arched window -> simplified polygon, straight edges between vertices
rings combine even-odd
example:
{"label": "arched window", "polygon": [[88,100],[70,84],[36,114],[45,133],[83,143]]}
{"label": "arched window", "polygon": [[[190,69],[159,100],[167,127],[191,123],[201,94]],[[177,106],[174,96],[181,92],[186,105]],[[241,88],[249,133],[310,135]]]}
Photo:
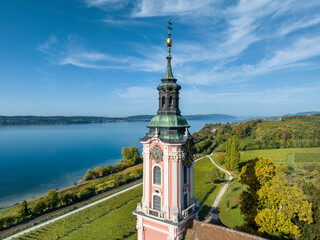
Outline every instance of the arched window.
{"label": "arched window", "polygon": [[160,211],[161,211],[161,197],[156,195],[154,195],[153,198],[153,209]]}
{"label": "arched window", "polygon": [[184,167],[184,184],[188,183],[187,182],[187,167]]}
{"label": "arched window", "polygon": [[161,185],[161,168],[159,166],[155,166],[153,172],[153,183],[159,185]]}
{"label": "arched window", "polygon": [[188,195],[186,192],[184,195],[184,208],[185,210],[188,206]]}
{"label": "arched window", "polygon": [[162,100],[162,108],[166,107],[165,106],[165,97],[163,95]]}
{"label": "arched window", "polygon": [[169,99],[169,108],[172,108],[173,106],[173,100],[172,95]]}

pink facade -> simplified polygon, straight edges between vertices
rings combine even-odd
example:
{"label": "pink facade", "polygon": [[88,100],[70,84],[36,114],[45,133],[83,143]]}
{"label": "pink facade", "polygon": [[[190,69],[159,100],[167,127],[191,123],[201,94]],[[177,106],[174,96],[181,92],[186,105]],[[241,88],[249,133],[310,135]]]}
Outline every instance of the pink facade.
{"label": "pink facade", "polygon": [[[182,162],[183,153],[181,144],[166,144],[156,137],[154,137],[146,142],[142,142],[143,146],[143,167],[144,171],[143,178],[143,196],[141,204],[139,204],[135,213],[138,219],[137,223],[138,235],[138,239],[153,239],[181,239],[187,220],[195,218],[195,213],[196,203],[193,194],[193,165],[185,167]],[[150,151],[156,146],[160,147],[163,154],[162,160],[156,162],[150,155]],[[155,181],[155,167],[160,168],[161,174],[160,183]],[[155,196],[160,198],[160,208],[157,208],[155,201]]]}
{"label": "pink facade", "polygon": [[137,208],[133,212],[137,217],[138,240],[177,240],[182,239],[187,222],[195,218],[198,210],[198,206],[193,194],[193,165],[192,161],[193,155],[192,149],[193,145],[193,139],[188,130],[190,126],[185,118],[180,114],[179,103],[179,91],[181,87],[173,76],[171,66],[171,48],[172,44],[171,33],[171,23],[169,19],[168,24],[169,29],[167,43],[168,50],[166,74],[158,88],[159,94],[159,108],[156,116],[150,122],[148,126],[149,130],[145,137],[139,139],[143,146],[143,195],[141,203],[138,203]]}

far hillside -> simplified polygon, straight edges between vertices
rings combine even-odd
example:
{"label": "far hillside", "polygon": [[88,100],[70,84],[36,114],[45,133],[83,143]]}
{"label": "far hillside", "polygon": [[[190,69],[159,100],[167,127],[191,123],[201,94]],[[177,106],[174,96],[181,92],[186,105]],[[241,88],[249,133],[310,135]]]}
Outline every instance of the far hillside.
{"label": "far hillside", "polygon": [[320,147],[320,114],[315,114],[313,115],[301,115],[285,116],[280,119],[275,121],[269,120],[255,119],[257,120],[244,121],[240,123],[212,124],[206,124],[200,131],[195,133],[194,136],[196,140],[196,153],[201,154],[209,154],[214,148],[218,146],[217,151],[225,151],[226,140],[232,136],[237,136],[239,143],[240,150],[244,151],[247,150],[270,149],[291,148]]}

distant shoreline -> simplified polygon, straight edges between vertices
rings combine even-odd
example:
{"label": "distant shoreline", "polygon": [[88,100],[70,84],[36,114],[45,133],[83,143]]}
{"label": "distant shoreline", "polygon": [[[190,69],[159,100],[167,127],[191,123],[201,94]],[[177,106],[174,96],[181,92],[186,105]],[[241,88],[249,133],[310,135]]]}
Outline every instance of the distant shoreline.
{"label": "distant shoreline", "polygon": [[[106,117],[84,116],[0,116],[0,126],[19,125],[57,125],[80,124],[108,123],[119,122],[143,122],[150,121],[155,115],[134,115],[136,116],[122,117]],[[203,115],[187,115],[184,117],[188,120],[200,120],[223,121],[233,121],[239,119],[236,117],[231,115],[221,114],[205,114]]]}

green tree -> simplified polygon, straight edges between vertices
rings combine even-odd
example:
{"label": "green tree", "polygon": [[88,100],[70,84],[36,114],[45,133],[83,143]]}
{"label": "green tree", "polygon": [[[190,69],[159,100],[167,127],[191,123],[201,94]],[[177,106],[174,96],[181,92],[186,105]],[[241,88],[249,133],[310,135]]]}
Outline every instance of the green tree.
{"label": "green tree", "polygon": [[31,214],[30,210],[28,206],[28,204],[26,200],[23,200],[21,204],[21,206],[19,212],[22,220],[23,220],[27,219],[30,215]]}
{"label": "green tree", "polygon": [[84,199],[94,196],[96,192],[96,190],[94,186],[90,186],[92,187],[89,187],[85,189],[80,192],[80,199]]}
{"label": "green tree", "polygon": [[97,167],[92,170],[93,174],[93,178],[96,179],[94,178],[102,177],[104,172],[104,169],[101,167],[99,166]]}
{"label": "green tree", "polygon": [[226,205],[227,211],[229,208],[230,203],[229,200],[226,201]]}
{"label": "green tree", "polygon": [[93,179],[93,173],[91,169],[89,169],[86,171],[86,175],[84,176],[84,180],[87,181]]}
{"label": "green tree", "polygon": [[118,187],[118,186],[122,184],[123,176],[122,174],[116,174],[116,176],[114,178],[114,186]]}
{"label": "green tree", "polygon": [[74,198],[74,194],[72,192],[69,192],[65,193],[65,194],[61,196],[61,203],[64,205],[68,205],[72,203]]}
{"label": "green tree", "polygon": [[106,165],[104,168],[104,175],[109,175],[112,171],[112,167],[110,165]]}
{"label": "green tree", "polygon": [[35,203],[34,208],[33,206],[32,211],[33,215],[40,215],[44,212],[47,207],[46,202],[44,200],[40,199],[38,199]]}
{"label": "green tree", "polygon": [[57,192],[55,191],[57,190],[50,190],[47,195],[46,199],[46,203],[49,209],[53,209],[57,207],[59,203],[60,200]]}
{"label": "green tree", "polygon": [[230,166],[232,170],[237,170],[239,169],[240,155],[240,150],[238,138],[237,136],[232,136],[231,139],[231,145],[230,162]]}
{"label": "green tree", "polygon": [[121,153],[123,157],[123,160],[127,166],[131,166],[138,162],[137,161],[141,160],[141,158],[138,150],[136,146],[133,146],[128,148],[126,147],[122,148]]}
{"label": "green tree", "polygon": [[135,170],[134,168],[130,174],[131,177],[135,179],[137,179],[141,177],[142,177],[143,171],[143,169],[141,168],[135,168]]}
{"label": "green tree", "polygon": [[303,185],[303,189],[304,193],[308,196],[308,200],[312,203],[313,219],[313,223],[309,224],[303,221],[299,221],[297,224],[301,230],[301,235],[299,239],[307,240],[311,240],[320,239],[320,190],[311,183],[304,183]]}
{"label": "green tree", "polygon": [[224,174],[217,168],[215,166],[207,175],[206,177],[207,181],[207,182],[212,184],[221,180]]}

